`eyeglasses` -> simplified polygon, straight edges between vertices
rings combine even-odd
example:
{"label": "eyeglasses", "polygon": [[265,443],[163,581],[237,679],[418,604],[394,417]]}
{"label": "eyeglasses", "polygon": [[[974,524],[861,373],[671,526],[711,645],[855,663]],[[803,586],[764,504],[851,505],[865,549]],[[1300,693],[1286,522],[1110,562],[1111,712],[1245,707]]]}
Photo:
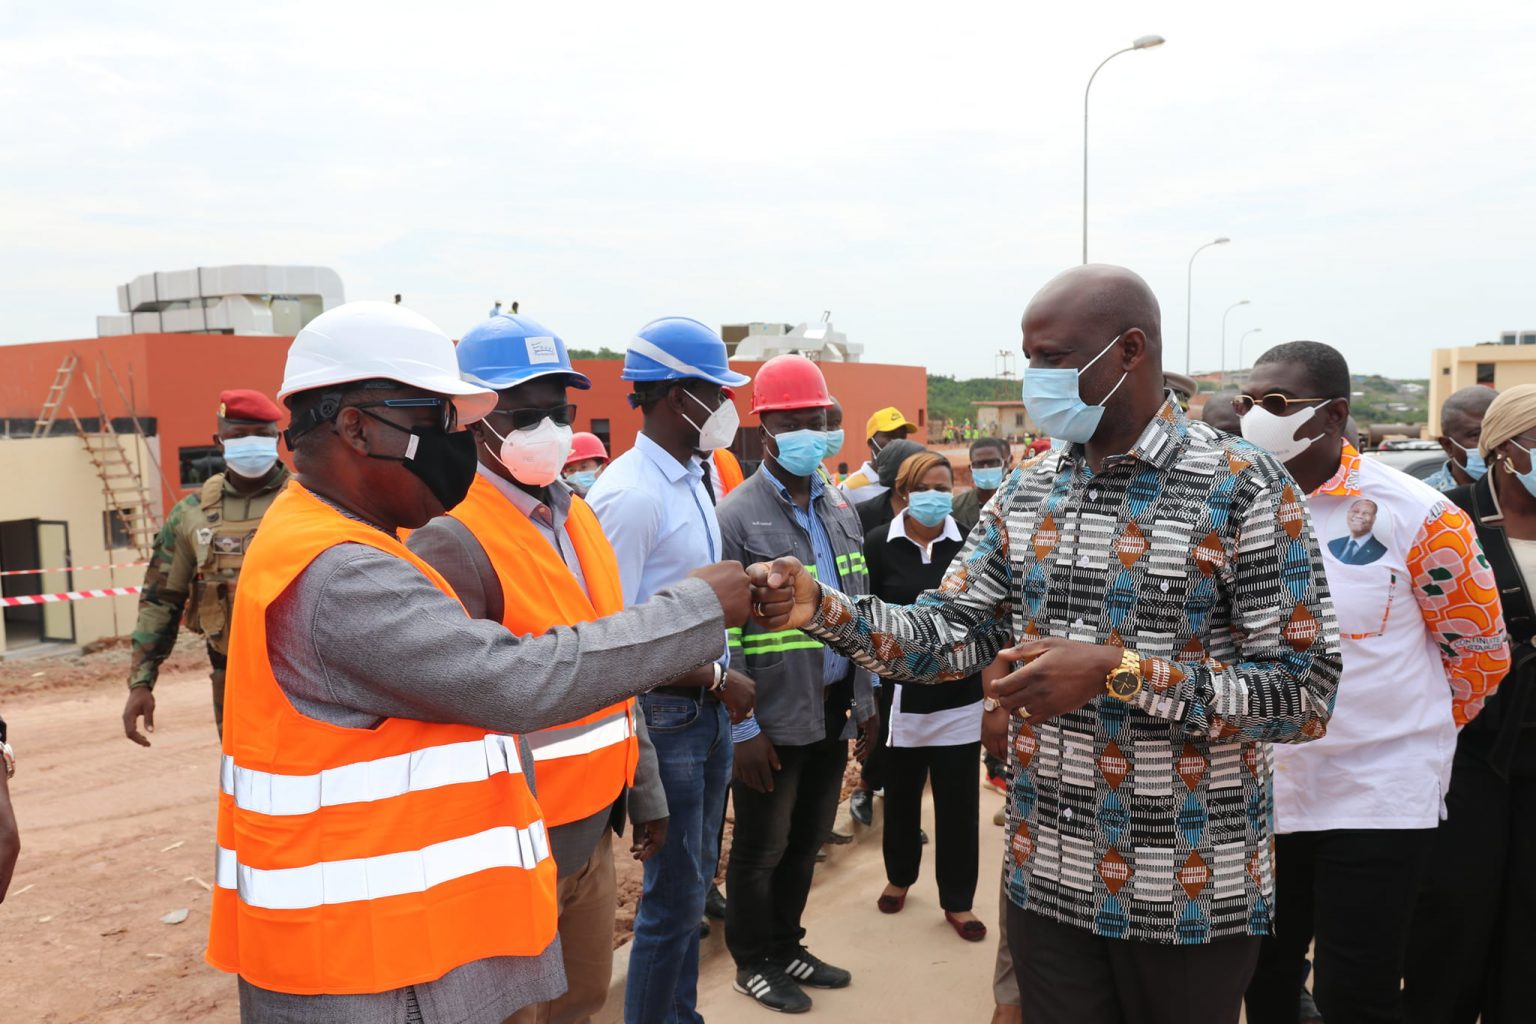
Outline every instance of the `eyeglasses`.
{"label": "eyeglasses", "polygon": [[1313,402],[1325,402],[1333,400],[1328,398],[1291,398],[1279,393],[1272,392],[1257,398],[1246,395],[1239,395],[1232,400],[1233,409],[1239,417],[1246,415],[1256,405],[1275,416],[1285,416],[1289,414],[1289,405]]}
{"label": "eyeglasses", "polygon": [[508,419],[514,431],[532,430],[547,418],[558,426],[572,426],[578,410],[576,404],[565,404],[546,408],[523,408],[507,410],[496,410],[494,414]]}
{"label": "eyeglasses", "polygon": [[441,416],[436,426],[445,433],[452,432],[457,424],[457,408],[452,400],[440,397],[422,397],[416,398],[387,399],[363,403],[356,403],[350,407],[360,409],[372,408],[381,406],[393,409],[442,409]]}

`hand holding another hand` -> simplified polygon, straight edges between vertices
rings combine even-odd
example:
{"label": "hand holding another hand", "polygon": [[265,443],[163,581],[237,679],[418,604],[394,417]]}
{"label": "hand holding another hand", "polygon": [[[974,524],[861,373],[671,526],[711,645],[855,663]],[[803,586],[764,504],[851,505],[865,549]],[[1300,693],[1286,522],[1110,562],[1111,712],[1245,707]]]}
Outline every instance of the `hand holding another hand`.
{"label": "hand holding another hand", "polygon": [[1106,691],[1106,677],[1120,664],[1121,648],[1051,637],[1024,641],[999,653],[1000,657],[1020,666],[987,684],[990,694],[1011,712],[1017,711],[1032,726],[1084,706]]}

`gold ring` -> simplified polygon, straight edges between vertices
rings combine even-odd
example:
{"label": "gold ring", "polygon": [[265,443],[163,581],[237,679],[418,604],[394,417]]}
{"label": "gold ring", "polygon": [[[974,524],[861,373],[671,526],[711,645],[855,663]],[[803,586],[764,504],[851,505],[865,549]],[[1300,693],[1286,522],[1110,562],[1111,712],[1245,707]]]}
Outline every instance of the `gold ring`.
{"label": "gold ring", "polygon": [[1023,720],[1027,720],[1029,717],[1029,712],[1027,706],[1021,705],[1017,710],[1018,716]]}
{"label": "gold ring", "polygon": [[753,602],[753,610],[755,615],[761,616],[765,614],[760,602]]}

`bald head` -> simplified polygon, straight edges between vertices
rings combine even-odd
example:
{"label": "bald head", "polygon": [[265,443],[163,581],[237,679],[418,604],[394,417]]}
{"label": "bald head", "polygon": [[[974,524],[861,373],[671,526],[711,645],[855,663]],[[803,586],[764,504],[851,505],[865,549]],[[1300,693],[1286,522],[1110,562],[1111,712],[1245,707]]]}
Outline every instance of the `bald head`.
{"label": "bald head", "polygon": [[1495,389],[1480,385],[1474,385],[1460,389],[1449,396],[1442,405],[1441,416],[1443,430],[1449,433],[1448,420],[1466,420],[1473,424],[1480,424],[1489,406],[1499,394]]}
{"label": "bald head", "polygon": [[1035,294],[1025,312],[1026,329],[1031,318],[1070,320],[1083,332],[1101,340],[1100,345],[1135,327],[1145,334],[1152,352],[1160,355],[1160,307],[1150,288],[1140,276],[1127,268],[1104,264],[1088,264],[1072,268],[1056,276]]}
{"label": "bald head", "polygon": [[[1096,414],[1090,448],[1128,446],[1166,401],[1161,360],[1160,312],[1156,299],[1142,277],[1122,267],[1092,264],[1073,268],[1053,278],[1031,299],[1023,318],[1023,348],[1027,362],[1024,383],[1026,405],[1034,383],[1048,390],[1059,386],[1063,371],[1075,371],[1077,400],[1090,407],[1101,406],[1104,412]],[[1055,418],[1040,419],[1052,398],[1041,393],[1031,413],[1044,432],[1070,440],[1085,440],[1071,435],[1079,430]]]}

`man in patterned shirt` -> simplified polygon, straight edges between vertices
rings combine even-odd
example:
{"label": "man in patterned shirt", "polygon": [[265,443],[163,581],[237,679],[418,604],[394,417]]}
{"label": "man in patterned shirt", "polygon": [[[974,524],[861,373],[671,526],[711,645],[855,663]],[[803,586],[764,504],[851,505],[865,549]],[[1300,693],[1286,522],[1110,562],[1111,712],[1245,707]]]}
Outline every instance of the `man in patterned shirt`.
{"label": "man in patterned shirt", "polygon": [[959,678],[987,666],[998,652],[1022,666],[993,684],[995,696],[1020,715],[1011,721],[1007,926],[1027,1022],[1178,1021],[1233,1024],[1272,914],[1270,743],[1312,740],[1325,733],[1340,669],[1338,637],[1321,557],[1302,497],[1279,462],[1242,440],[1188,420],[1163,388],[1159,308],[1144,280],[1124,268],[1088,264],[1057,276],[1032,299],[1023,320],[1026,405],[1046,433],[1073,441],[1020,466],[1004,483],[940,587],[903,608],[821,587],[789,559],[752,567],[758,616],[771,628],[797,626],[882,676],[913,683]]}
{"label": "man in patterned shirt", "polygon": [[1404,1020],[1401,984],[1415,896],[1429,862],[1433,833],[1442,816],[1459,729],[1478,714],[1511,665],[1496,583],[1469,517],[1433,488],[1376,460],[1363,458],[1345,439],[1351,380],[1344,356],[1321,342],[1295,341],[1271,348],[1257,361],[1238,403],[1244,437],[1282,458],[1302,489],[1322,539],[1327,575],[1337,605],[1344,660],[1337,712],[1327,736],[1308,747],[1278,750],[1274,794],[1278,877],[1277,930],[1263,942],[1260,963],[1248,993],[1249,1024],[1294,1024],[1304,961],[1315,937],[1313,993],[1328,1024]]}

